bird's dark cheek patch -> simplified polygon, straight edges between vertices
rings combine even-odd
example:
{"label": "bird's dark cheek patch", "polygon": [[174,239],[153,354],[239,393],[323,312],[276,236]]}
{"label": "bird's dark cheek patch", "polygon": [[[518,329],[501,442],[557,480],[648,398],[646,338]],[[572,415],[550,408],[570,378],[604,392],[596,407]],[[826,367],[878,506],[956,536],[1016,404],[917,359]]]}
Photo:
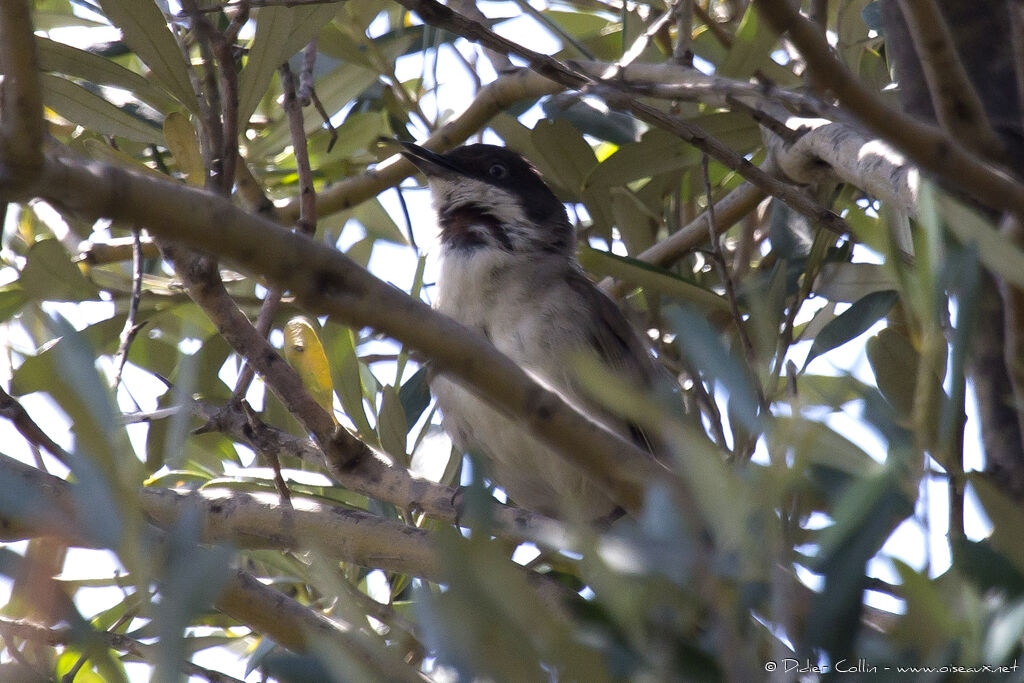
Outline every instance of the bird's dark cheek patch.
{"label": "bird's dark cheek patch", "polygon": [[462,205],[462,206],[442,212],[440,217],[441,241],[444,246],[457,249],[470,249],[489,246],[501,248],[509,252],[513,251],[513,246],[506,231],[497,218],[478,205]]}

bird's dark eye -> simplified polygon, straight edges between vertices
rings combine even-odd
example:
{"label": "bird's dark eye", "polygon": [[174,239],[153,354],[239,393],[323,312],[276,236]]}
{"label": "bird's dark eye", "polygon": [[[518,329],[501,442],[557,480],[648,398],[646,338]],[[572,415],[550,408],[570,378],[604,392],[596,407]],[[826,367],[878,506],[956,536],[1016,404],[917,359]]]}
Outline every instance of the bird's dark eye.
{"label": "bird's dark eye", "polygon": [[488,174],[495,179],[503,179],[507,177],[509,173],[508,169],[505,165],[498,163],[494,163],[488,170]]}

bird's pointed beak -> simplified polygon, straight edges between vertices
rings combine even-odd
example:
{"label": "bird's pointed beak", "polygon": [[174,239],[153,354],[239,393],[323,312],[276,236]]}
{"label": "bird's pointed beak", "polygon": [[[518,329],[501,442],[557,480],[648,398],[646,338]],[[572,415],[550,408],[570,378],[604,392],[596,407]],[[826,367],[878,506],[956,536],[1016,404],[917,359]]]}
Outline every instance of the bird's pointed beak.
{"label": "bird's pointed beak", "polygon": [[422,172],[428,176],[453,175],[465,175],[464,171],[459,168],[448,159],[442,155],[410,142],[399,141],[403,148],[401,153]]}

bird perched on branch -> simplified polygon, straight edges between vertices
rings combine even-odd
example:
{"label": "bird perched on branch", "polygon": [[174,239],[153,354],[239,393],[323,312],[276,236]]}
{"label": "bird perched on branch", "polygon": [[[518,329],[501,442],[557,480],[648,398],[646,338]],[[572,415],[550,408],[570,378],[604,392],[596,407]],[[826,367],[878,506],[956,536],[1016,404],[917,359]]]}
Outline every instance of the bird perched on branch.
{"label": "bird perched on branch", "polygon": [[[403,143],[405,156],[427,177],[439,223],[441,252],[437,309],[478,332],[546,387],[554,391],[591,419],[652,451],[652,440],[638,428],[593,401],[579,385],[574,358],[590,351],[632,384],[650,388],[662,371],[616,304],[588,280],[575,256],[575,235],[563,205],[525,158],[506,148],[483,144],[466,145],[442,155],[410,143]],[[518,505],[549,515],[596,519],[613,513],[617,506],[582,472],[548,448],[519,425],[443,374],[435,374],[429,382],[443,416],[443,425],[458,449],[486,457],[495,483]]]}

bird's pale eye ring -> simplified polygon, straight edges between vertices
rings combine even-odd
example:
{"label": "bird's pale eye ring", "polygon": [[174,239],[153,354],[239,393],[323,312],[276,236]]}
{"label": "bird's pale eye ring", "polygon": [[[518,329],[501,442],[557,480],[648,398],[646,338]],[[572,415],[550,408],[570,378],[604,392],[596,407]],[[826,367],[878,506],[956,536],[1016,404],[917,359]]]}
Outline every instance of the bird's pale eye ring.
{"label": "bird's pale eye ring", "polygon": [[488,173],[492,178],[499,179],[503,179],[507,177],[509,173],[508,168],[504,165],[499,163],[495,163],[488,168]]}

